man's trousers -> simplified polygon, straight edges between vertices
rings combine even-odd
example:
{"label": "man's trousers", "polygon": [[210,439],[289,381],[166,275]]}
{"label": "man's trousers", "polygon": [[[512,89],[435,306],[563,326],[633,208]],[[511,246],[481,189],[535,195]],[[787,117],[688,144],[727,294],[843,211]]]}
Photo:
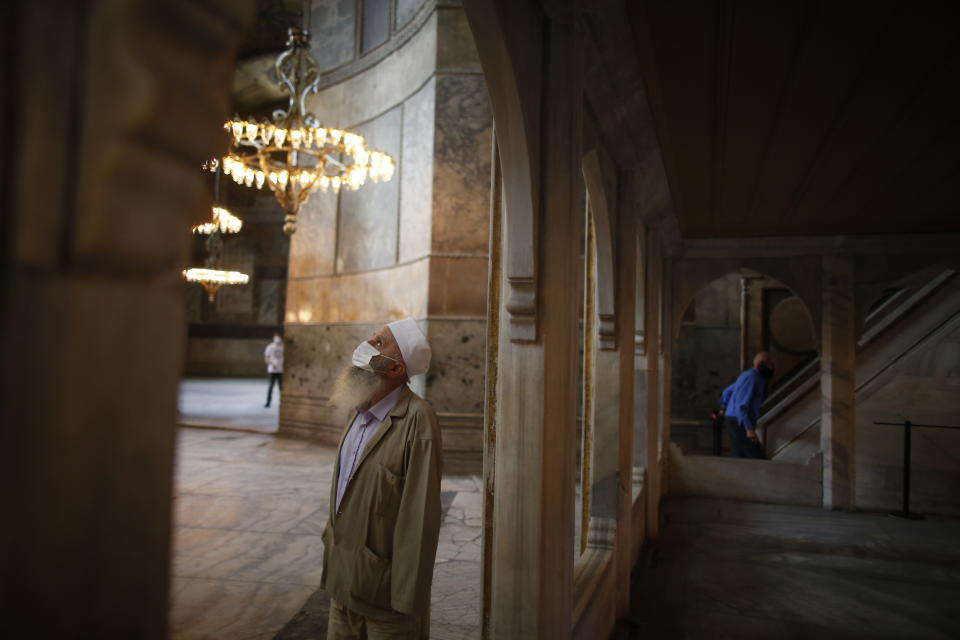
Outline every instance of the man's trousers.
{"label": "man's trousers", "polygon": [[733,417],[728,416],[724,420],[725,427],[730,439],[731,449],[731,453],[733,457],[743,458],[762,459],[766,458],[762,444],[757,441],[753,441],[747,438],[746,433],[746,429],[740,424],[738,419]]}
{"label": "man's trousers", "polygon": [[397,616],[398,620],[386,621],[379,621],[368,618],[347,608],[336,600],[331,599],[329,621],[327,635],[327,640],[419,640],[428,637],[428,627],[423,627],[421,616]]}
{"label": "man's trousers", "polygon": [[269,383],[266,402],[266,406],[269,407],[271,403],[272,395],[274,384],[276,384],[278,388],[278,391],[282,391],[282,373],[269,373]]}

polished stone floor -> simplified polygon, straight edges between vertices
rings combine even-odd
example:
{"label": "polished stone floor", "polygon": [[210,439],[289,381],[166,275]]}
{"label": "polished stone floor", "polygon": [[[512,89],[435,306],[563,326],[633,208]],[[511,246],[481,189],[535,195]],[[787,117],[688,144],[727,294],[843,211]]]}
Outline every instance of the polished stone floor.
{"label": "polished stone floor", "polygon": [[181,381],[178,400],[179,425],[260,431],[267,433],[277,432],[280,399],[278,388],[274,387],[271,407],[265,407],[268,378],[187,378]]}
{"label": "polished stone floor", "polygon": [[743,639],[856,638],[960,639],[960,520],[933,518],[915,522],[896,519],[880,514],[827,512],[817,508],[791,507],[695,498],[665,502],[663,527],[659,543],[648,551],[634,575],[631,618],[618,623],[617,638]]}
{"label": "polished stone floor", "polygon": [[[263,434],[182,427],[178,431],[178,451],[175,496],[175,524],[171,610],[171,637],[177,639],[271,639],[300,613],[318,589],[322,558],[321,532],[327,518],[329,489],[335,452],[330,447]],[[479,627],[481,480],[475,476],[452,476],[442,479],[444,514],[433,587],[431,637],[436,639],[475,638]],[[316,617],[304,619],[296,625],[298,637],[324,637]]]}

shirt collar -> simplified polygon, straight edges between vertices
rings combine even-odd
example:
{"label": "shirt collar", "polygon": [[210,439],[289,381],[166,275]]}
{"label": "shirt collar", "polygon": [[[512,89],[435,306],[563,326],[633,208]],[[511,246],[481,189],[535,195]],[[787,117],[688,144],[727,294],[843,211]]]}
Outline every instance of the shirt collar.
{"label": "shirt collar", "polygon": [[381,423],[395,406],[398,401],[404,385],[400,385],[377,403],[362,413],[370,413],[374,415]]}

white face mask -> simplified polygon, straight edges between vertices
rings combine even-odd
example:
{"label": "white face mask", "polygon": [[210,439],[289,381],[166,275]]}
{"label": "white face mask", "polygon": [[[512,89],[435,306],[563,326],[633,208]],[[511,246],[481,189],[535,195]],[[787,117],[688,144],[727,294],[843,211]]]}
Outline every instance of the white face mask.
{"label": "white face mask", "polygon": [[357,346],[352,355],[352,364],[358,368],[373,372],[375,371],[371,364],[373,357],[380,356],[396,362],[398,361],[394,358],[384,355],[368,342],[364,341]]}
{"label": "white face mask", "polygon": [[374,370],[370,364],[372,358],[381,354],[378,350],[366,341],[363,341],[357,346],[352,355],[352,364],[357,367],[365,370],[373,372]]}

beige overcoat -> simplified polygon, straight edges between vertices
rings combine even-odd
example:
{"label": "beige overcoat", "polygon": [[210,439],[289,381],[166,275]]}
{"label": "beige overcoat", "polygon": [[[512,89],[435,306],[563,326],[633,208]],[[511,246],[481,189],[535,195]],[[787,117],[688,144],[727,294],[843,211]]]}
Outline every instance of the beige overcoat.
{"label": "beige overcoat", "polygon": [[404,385],[398,402],[362,452],[353,476],[342,498],[339,511],[335,511],[340,454],[344,439],[357,414],[352,412],[340,440],[330,494],[331,515],[323,534],[324,558],[321,586],[330,596],[354,611],[375,619],[389,619],[398,613],[422,615],[427,613],[441,517],[440,483],[441,475],[441,435],[435,412],[428,403]]}

